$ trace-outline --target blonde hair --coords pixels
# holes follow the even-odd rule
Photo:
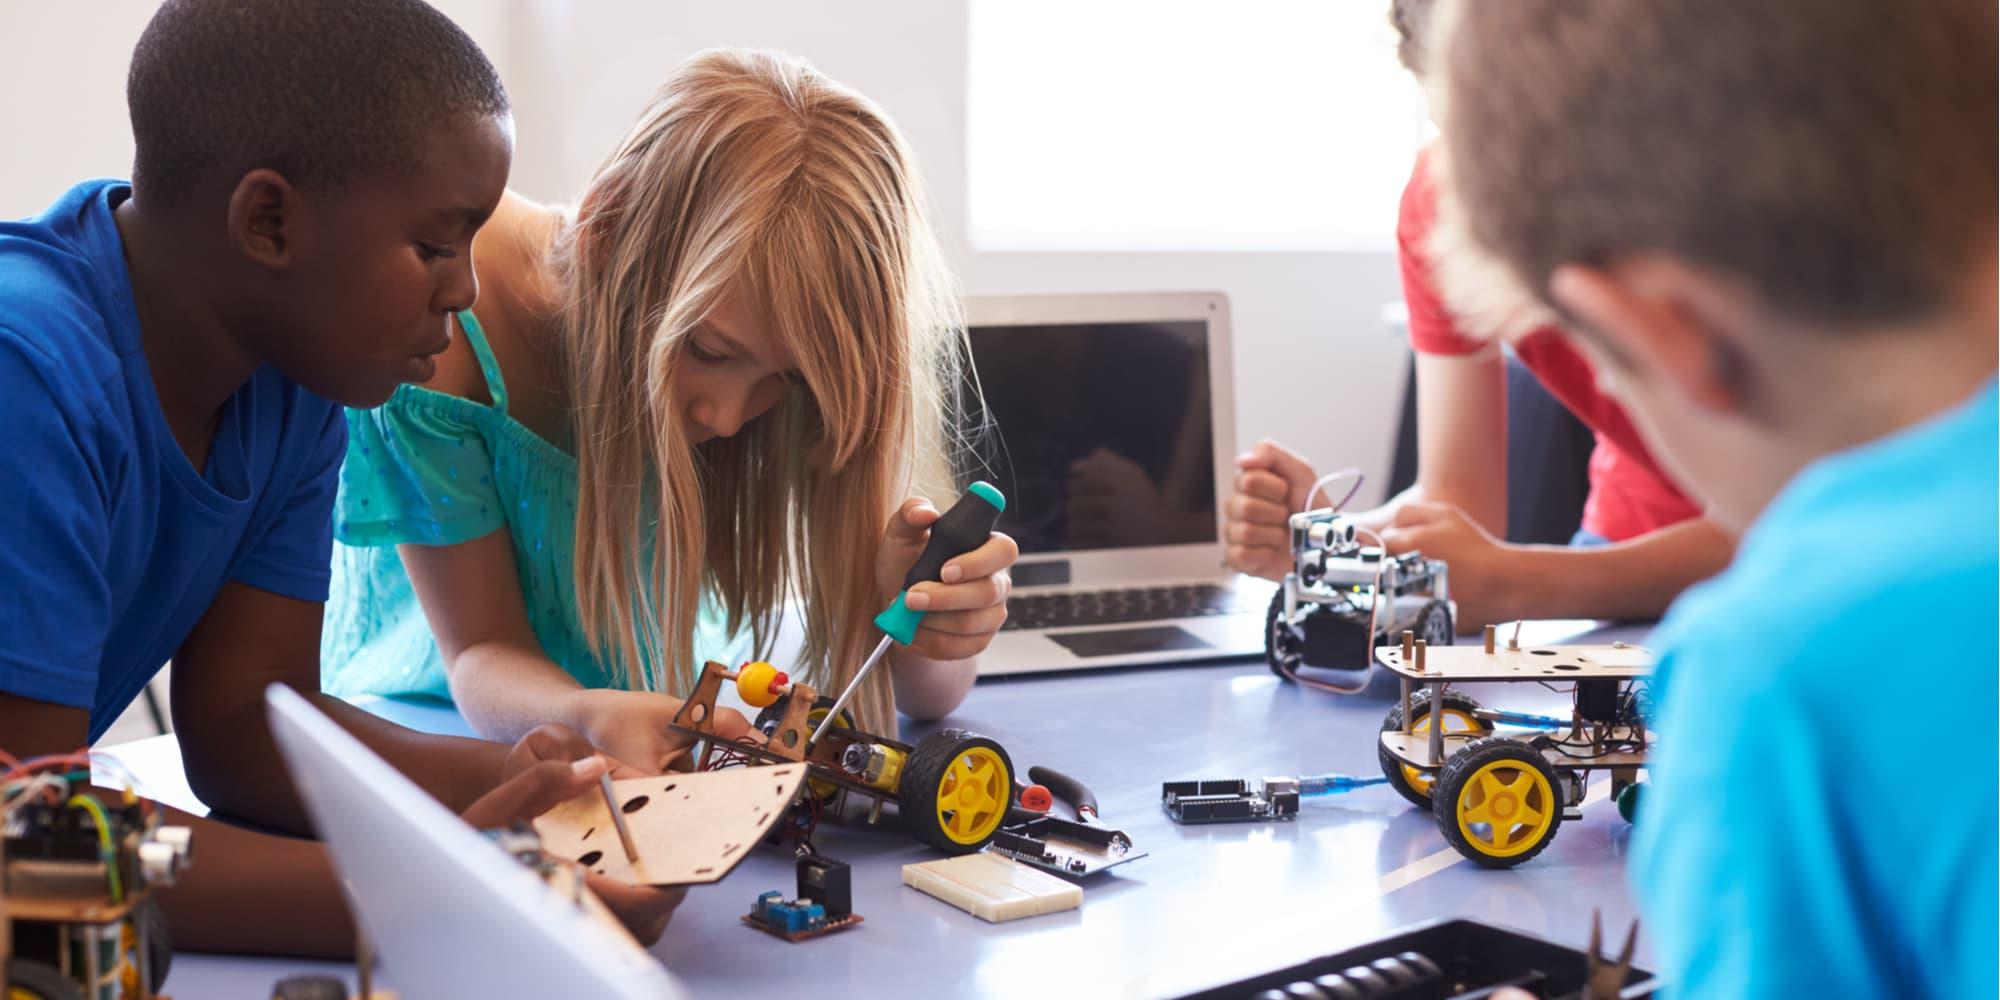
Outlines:
[[[768,655],[788,597],[803,603],[804,647],[800,663],[780,666],[826,690],[849,679],[876,636],[871,621],[881,601],[873,568],[883,526],[906,494],[941,495],[950,485],[949,427],[965,354],[957,295],[929,225],[913,160],[901,136],[879,107],[797,59],[768,51],[714,50],[695,55],[674,74],[593,179],[556,255],[564,306],[565,377],[575,421],[580,480],[576,527],[576,597],[589,642],[614,661],[628,685],[685,694],[695,674],[691,634],[704,588],[720,598],[733,631],[748,624],[759,655]],[[731,287],[741,289],[797,367],[802,386],[733,436],[691,445],[671,375],[693,330]],[[894,720],[885,670],[855,698],[862,725],[879,727]]]

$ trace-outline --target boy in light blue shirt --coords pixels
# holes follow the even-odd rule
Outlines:
[[[1745,530],[1734,566],[1677,602],[1658,634],[1657,755],[1632,854],[1632,871],[1671,991],[1692,996],[1994,996],[1996,991],[1996,661],[2000,661],[2000,487],[1996,395],[1996,12],[1990,0],[1884,4],[1853,0],[1518,0],[1441,7],[1436,53],[1459,223],[1536,301],[1554,307],[1673,470],[1722,520]]]

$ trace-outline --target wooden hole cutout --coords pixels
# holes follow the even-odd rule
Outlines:
[[[628,815],[635,813],[649,803],[649,796],[641,795],[635,797],[622,805],[621,812]]]
[[[594,865],[603,858],[603,852],[594,850],[583,854],[577,861],[586,867]]]

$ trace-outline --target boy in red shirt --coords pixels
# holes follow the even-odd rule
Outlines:
[[[1391,551],[1419,550],[1449,563],[1460,629],[1519,618],[1656,618],[1683,589],[1726,566],[1735,545],[1729,534],[1712,522],[1663,474],[1617,403],[1601,393],[1590,365],[1552,326],[1533,322],[1536,311],[1525,303],[1490,303],[1480,275],[1457,264],[1451,206],[1441,205],[1428,153],[1420,155],[1402,199],[1398,227],[1398,260],[1408,309],[1410,344],[1416,353],[1419,468],[1416,485],[1358,519],[1381,533]],[[1555,398],[1592,430],[1597,442],[1589,465],[1589,487],[1577,546],[1513,545],[1499,540],[1507,521],[1506,364],[1502,341]],[[1251,574],[1279,579],[1291,564],[1286,518],[1307,507],[1317,475],[1309,460],[1268,439],[1240,458],[1234,493],[1226,503],[1228,556],[1232,567]],[[1431,0],[1397,0],[1391,16],[1403,36],[1402,61],[1421,77],[1422,35]]]

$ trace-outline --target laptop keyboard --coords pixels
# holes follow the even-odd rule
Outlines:
[[[1057,628],[1232,614],[1249,610],[1234,589],[1210,584],[1188,585],[1012,596],[1008,602],[1009,615],[1002,630]]]

